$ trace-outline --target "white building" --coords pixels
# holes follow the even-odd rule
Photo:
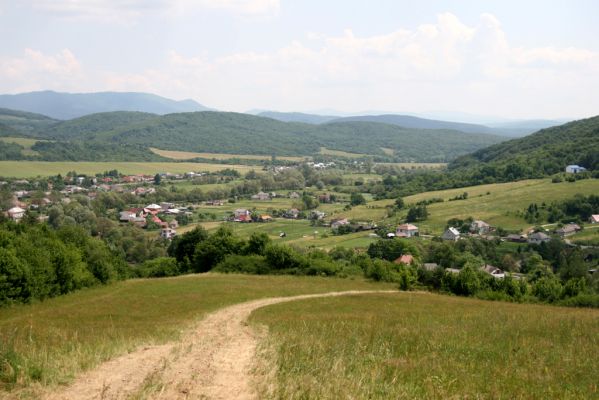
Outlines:
[[[568,165],[565,170],[566,173],[574,173],[585,172],[586,170],[587,169],[578,165]]]
[[[454,227],[450,227],[442,234],[441,238],[444,240],[448,240],[455,241],[459,240],[461,236],[459,231],[455,228]]]

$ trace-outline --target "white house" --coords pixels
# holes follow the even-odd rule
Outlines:
[[[409,238],[410,237],[417,236],[419,232],[419,228],[416,226],[412,224],[406,223],[407,224],[402,224],[398,226],[395,233],[396,237],[405,237]]]
[[[14,220],[17,221],[23,218],[25,212],[27,211],[20,207],[13,207],[7,211],[9,217]]]
[[[443,240],[447,240],[456,241],[460,239],[460,233],[456,228],[452,227],[450,227],[443,233],[441,237]]]
[[[332,230],[336,230],[340,227],[345,225],[349,225],[349,221],[347,218],[343,218],[345,219],[333,220],[331,223],[331,228]]]
[[[589,221],[591,224],[595,224],[599,223],[599,214],[593,214],[595,215],[591,215],[590,219],[589,217]]]
[[[585,172],[586,170],[587,169],[578,165],[568,165],[565,170],[566,173],[574,173]]]
[[[252,201],[253,200],[266,201],[271,200],[271,196],[267,193],[263,192],[260,192],[255,195],[251,196]]]

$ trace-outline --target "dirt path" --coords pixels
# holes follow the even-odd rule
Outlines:
[[[375,293],[388,293],[394,291],[345,291],[287,297],[281,297],[256,300],[227,307],[208,315],[177,343],[143,348],[105,363],[81,376],[70,386],[59,392],[51,393],[44,397],[45,400],[142,399],[255,399],[251,382],[251,364],[255,353],[258,340],[257,334],[247,325],[246,320],[253,311],[259,308],[278,303],[321,297]]]

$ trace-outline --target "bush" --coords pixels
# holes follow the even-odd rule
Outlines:
[[[568,298],[564,300],[558,302],[557,304],[562,306],[579,307],[588,307],[599,308],[599,294],[580,294],[576,296]]]
[[[248,255],[244,256],[242,255],[232,254],[225,257],[225,259],[218,263],[213,270],[218,272],[229,273],[234,273],[257,274],[257,275],[268,274],[272,271],[264,256],[257,255]]]
[[[160,257],[155,259],[146,261],[139,267],[138,272],[139,276],[142,277],[154,278],[176,276],[180,274],[181,272],[178,266],[176,259],[171,257]]]

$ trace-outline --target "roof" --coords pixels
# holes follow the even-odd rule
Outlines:
[[[487,264],[482,267],[481,266],[481,270],[490,274],[502,274],[503,272],[501,269],[491,265]]]
[[[550,237],[546,234],[542,232],[536,232],[530,235],[529,234],[529,239],[537,239],[541,240],[550,239]]]
[[[13,214],[20,213],[24,213],[26,210],[20,207],[14,207],[10,209],[9,208],[8,213]]]
[[[456,228],[452,227],[449,228],[444,232],[447,233],[449,232],[455,236],[459,236],[460,234],[460,233]]]
[[[404,254],[395,260],[394,263],[399,264],[404,264],[408,265],[412,263],[414,260],[413,256],[409,254]]]
[[[147,209],[161,209],[162,207],[156,204],[151,204],[145,207]]]
[[[399,225],[397,229],[402,230],[416,230],[420,229],[416,226],[412,224],[406,223],[407,224],[403,224]]]
[[[488,227],[489,225],[489,224],[481,220],[475,220],[474,219],[473,224],[480,227]]]
[[[599,214],[593,214],[595,215],[591,215],[590,220],[594,223],[599,223]]]
[[[438,268],[438,264],[436,263],[424,263],[422,268],[428,271],[432,271]]]

